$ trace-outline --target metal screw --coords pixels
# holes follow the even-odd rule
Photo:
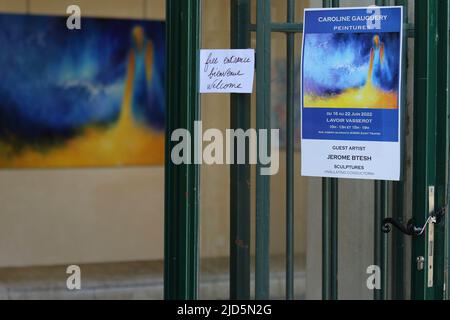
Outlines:
[[[418,258],[417,256],[417,270],[420,271],[424,270],[424,266],[425,258],[423,256],[419,256]]]

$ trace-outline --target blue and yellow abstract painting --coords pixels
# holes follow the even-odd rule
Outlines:
[[[313,33],[305,35],[304,54],[304,73],[303,84],[305,108],[340,108],[397,109],[399,105],[399,70],[400,32],[395,32],[378,34],[374,33]]]
[[[82,30],[67,30],[65,17],[18,15],[0,15],[0,71],[0,168],[88,167],[134,165],[162,165],[164,160],[165,82],[165,22],[90,18],[82,19]]]

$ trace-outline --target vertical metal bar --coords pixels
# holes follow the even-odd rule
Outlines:
[[[295,99],[294,95],[295,91],[295,33],[287,33],[287,95],[286,99],[287,103],[287,149],[286,172],[286,299],[294,299],[294,173],[294,157],[295,113]],[[287,22],[292,24],[295,20],[295,0],[288,0],[287,7]]]
[[[397,230],[394,230],[392,238],[392,300],[404,300],[406,296],[405,291],[405,238],[403,234]],[[393,187],[393,215],[396,220],[403,225],[405,224],[404,207],[404,182],[396,182]]]
[[[248,161],[243,165],[237,165],[237,150],[235,150],[235,164],[231,166],[230,173],[230,299],[235,300],[246,300],[250,299],[250,230],[251,226],[250,217],[250,166]],[[231,48],[237,49],[250,47],[250,33],[248,28],[250,21],[250,0],[231,0]],[[245,131],[251,127],[251,113],[250,94],[231,94],[231,127],[234,129],[242,129]],[[247,144],[247,160],[249,149]]]
[[[338,202],[339,194],[338,179],[331,179],[331,242],[331,297],[334,301],[338,299],[338,258],[339,254],[338,245]]]
[[[256,99],[257,107],[256,124],[258,132],[261,130],[268,130],[267,149],[270,153],[271,103],[271,0],[257,0],[257,20],[256,24],[257,32],[256,72],[257,74],[256,86],[257,94]],[[255,282],[255,297],[259,300],[270,298],[270,287],[269,283],[270,277],[269,263],[270,257],[269,238],[270,234],[270,176],[262,175],[261,170],[265,166],[258,160],[256,176],[256,251]]]
[[[332,193],[331,202],[331,210],[332,240],[332,244],[331,275],[331,291],[333,300],[338,300],[338,216],[339,194],[338,192],[339,188],[338,179],[331,179],[331,195]],[[332,0],[332,7],[340,7],[340,0]]]
[[[405,289],[405,250],[405,236],[397,230],[393,230],[392,241],[392,300],[403,300],[406,298]],[[393,215],[396,220],[403,225],[405,224],[404,205],[404,181],[395,182],[393,186]]]
[[[322,182],[322,265],[322,296],[324,300],[337,300],[338,296],[338,179],[324,178]],[[323,7],[339,7],[339,1],[335,0],[323,0]]]
[[[322,6],[325,8],[339,7],[340,5],[340,1],[338,0],[323,0],[322,2]]]
[[[197,298],[199,256],[198,249],[199,185],[199,166],[190,164],[174,165],[171,160],[171,151],[175,143],[171,141],[171,135],[174,130],[182,127],[194,133],[194,122],[200,118],[200,107],[198,91],[198,71],[200,39],[200,0],[167,0],[167,7],[167,84],[166,148],[165,159],[165,224],[164,295],[166,299],[188,300]]]
[[[338,300],[338,179],[332,179],[324,178],[322,181],[322,208],[323,212],[322,229],[322,252],[323,250],[322,259],[322,296],[324,300]]]
[[[331,187],[329,180],[324,178],[322,181],[322,209],[323,213],[322,222],[322,300],[331,300],[331,235],[330,203]]]
[[[450,299],[450,293],[449,295],[450,287],[449,276],[450,268],[450,219],[449,214],[450,178],[447,182],[447,212],[445,220],[445,276],[445,299],[448,300]],[[450,64],[450,1],[447,0],[447,30],[448,28],[447,37],[447,78],[446,82],[447,90],[447,111],[450,116],[450,72],[449,68]],[[450,174],[450,158],[447,164],[447,169]]]
[[[322,300],[331,300],[331,213],[330,206],[331,186],[330,179],[324,177],[322,180]],[[323,0],[323,8],[331,7],[331,0]]]
[[[394,229],[392,237],[392,299],[397,300],[405,300],[405,238],[403,234]],[[402,120],[402,125],[401,132],[404,132],[404,127],[406,122],[407,104],[406,97],[407,91],[406,87],[407,75],[408,43],[408,37],[406,28],[408,21],[408,0],[396,0],[395,4],[403,7],[403,21],[404,25],[403,30],[403,48],[402,57],[403,63],[401,67],[402,77],[402,100],[400,103],[402,107],[402,112],[401,116]],[[393,205],[393,215],[401,224],[405,224],[404,201],[404,189],[405,183],[403,178],[402,181],[394,182],[393,187],[393,195],[392,199]],[[406,157],[406,142],[403,137],[401,146],[402,150],[402,163],[405,163]],[[405,164],[402,168],[403,172],[402,176],[405,177]]]
[[[437,92],[436,88],[437,82],[437,0],[415,0],[415,84],[414,107],[414,153],[413,176],[413,224],[418,225],[424,225],[430,214],[429,187],[434,187],[436,182],[436,169],[435,165],[436,147],[436,98]],[[425,266],[428,266],[429,244],[429,235],[426,231],[422,236],[413,238],[412,247],[412,289],[411,296],[413,300],[428,299],[433,299],[433,288],[428,287],[428,271],[417,267],[417,259],[424,259]]]
[[[381,276],[381,288],[374,291],[374,300],[387,300],[387,289],[388,285],[387,278],[387,255],[388,251],[387,246],[387,235],[381,231],[382,223],[383,219],[387,217],[388,201],[388,181],[375,181],[375,217],[374,224],[375,228],[374,233],[374,257],[375,265],[380,266]]]
[[[375,191],[374,215],[375,213],[374,222],[374,259],[375,265],[379,266],[381,270],[381,288],[374,291],[374,300],[386,300],[387,296],[388,285],[387,278],[387,256],[388,252],[387,243],[387,235],[382,232],[382,220],[388,216],[388,197],[389,183],[386,181],[375,181],[375,185],[374,187]],[[376,0],[375,3],[378,6],[384,6],[389,4],[389,1],[383,0]]]
[[[437,72],[437,118],[436,169],[436,209],[442,208],[447,206],[447,192],[448,170],[449,153],[449,132],[448,127],[449,123],[448,118],[449,114],[448,107],[448,93],[447,72]],[[434,266],[434,275],[435,299],[440,300],[444,300],[446,266],[445,268],[445,217],[440,223],[435,225],[435,243]],[[438,33],[437,64],[440,70],[448,70],[448,39],[449,35],[448,24],[448,0],[442,0],[438,2]]]

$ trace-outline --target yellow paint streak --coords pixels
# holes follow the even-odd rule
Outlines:
[[[366,85],[361,88],[355,88],[349,89],[338,95],[331,96],[326,98],[310,96],[311,95],[305,95],[305,107],[312,108],[353,108],[384,109],[397,109],[398,95],[392,92],[386,92],[379,89],[372,85]]]

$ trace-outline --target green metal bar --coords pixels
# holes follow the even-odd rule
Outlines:
[[[388,285],[387,276],[387,272],[388,268],[387,263],[388,262],[387,257],[388,252],[387,245],[387,234],[382,232],[382,222],[387,217],[388,201],[388,181],[375,181],[375,207],[374,224],[375,228],[374,233],[374,257],[375,265],[380,266],[381,276],[381,288],[374,291],[374,300],[387,300],[387,289]]]
[[[322,182],[323,197],[323,259],[323,300],[338,300],[338,179],[334,179],[324,178]]]
[[[322,219],[322,300],[331,300],[332,295],[331,292],[331,213],[330,206],[331,184],[329,183],[329,179],[322,179],[322,212],[323,210]]]
[[[331,213],[330,207],[331,185],[328,179],[322,179],[322,246],[322,300],[331,300],[331,234]]]
[[[444,299],[448,300],[450,299],[449,288],[450,283],[449,279],[450,263],[450,226],[449,209],[450,183],[450,178],[447,182],[447,212],[445,220],[445,289],[446,287]],[[447,22],[448,26],[447,41],[447,109],[450,115],[450,72],[449,68],[450,64],[450,1],[447,0]],[[447,172],[450,172],[450,161],[448,161],[447,168]]]
[[[302,33],[303,31],[303,24],[301,23],[272,23],[271,28],[272,28],[272,32],[285,33]],[[410,23],[409,23],[404,26],[405,32],[408,38],[414,38],[414,24]],[[256,25],[254,24],[250,24],[249,29],[250,31],[255,32],[256,30]]]
[[[415,0],[415,24],[416,28],[415,47],[415,84],[414,107],[414,152],[413,175],[413,223],[418,226],[424,225],[429,216],[429,188],[436,185],[436,168],[435,164],[436,148],[436,128],[437,62],[437,0]],[[433,288],[428,287],[428,258],[429,250],[428,245],[429,231],[429,225],[426,232],[422,236],[413,238],[412,247],[412,289],[411,296],[413,300],[434,299]],[[417,267],[417,259],[424,258],[425,266],[424,271]]]
[[[448,73],[444,72],[437,72],[437,114],[436,173],[436,209],[447,207],[447,196],[448,192],[447,187],[448,176],[449,146],[448,127],[449,123],[448,118],[449,114],[448,105],[448,84],[447,80]],[[443,300],[445,295],[445,276],[446,272],[445,253],[445,232],[446,218],[435,226],[435,244],[434,267],[434,277],[435,299]],[[440,70],[448,70],[449,66],[448,61],[448,0],[442,0],[438,2],[438,33],[437,64]]]
[[[294,177],[295,173],[294,162],[295,109],[295,48],[295,34],[291,33],[287,35],[287,95],[286,99],[287,103],[287,143],[286,178],[286,298],[290,300],[294,298]],[[287,7],[287,23],[293,23],[295,19],[295,0],[288,0]]]
[[[272,23],[271,30],[272,28],[272,32],[289,33],[302,33],[303,31],[303,23],[287,22],[289,23]]]
[[[235,300],[250,300],[250,231],[251,227],[250,216],[250,183],[251,175],[249,162],[247,160],[245,165],[232,165],[230,171],[230,299]],[[231,0],[231,48],[237,49],[250,48],[250,33],[248,30],[248,25],[250,21],[250,0]],[[234,129],[243,129],[245,132],[251,125],[251,111],[250,94],[231,94],[231,127]],[[237,153],[235,149],[235,159],[234,163],[237,163]],[[248,145],[246,150],[249,150]]]
[[[338,235],[338,179],[331,179],[331,224],[332,228],[331,239],[332,240],[331,247],[332,251],[331,252],[332,257],[331,260],[331,295],[333,300],[337,300],[338,298]],[[332,0],[332,7],[340,7],[340,0]]]
[[[322,298],[325,300],[338,300],[338,179],[324,178],[322,182]],[[323,7],[339,7],[339,1],[323,0]]]
[[[337,210],[338,200],[338,179],[332,179],[324,178],[322,181],[322,209],[323,211],[322,230],[322,296],[323,300],[338,300],[338,214]]]
[[[405,300],[405,236],[397,230],[393,230],[392,243],[392,300]],[[403,63],[401,68],[402,78],[402,99],[400,103],[402,107],[401,121],[402,125],[401,132],[405,132],[404,128],[405,128],[407,108],[406,95],[407,97],[406,81],[407,77],[408,43],[407,27],[408,25],[408,0],[396,0],[394,5],[403,6],[403,48],[402,57]],[[405,185],[404,178],[399,182],[394,182],[393,187],[393,195],[392,199],[393,205],[393,217],[402,224],[405,224],[404,199]],[[401,136],[401,146],[402,150],[401,155],[402,163],[405,163],[406,157],[406,143],[405,139]],[[405,166],[402,166],[402,177],[405,177]]]
[[[332,227],[331,222],[331,180],[327,178],[323,178],[322,181],[322,300],[332,300],[332,289],[331,291],[332,284],[332,274],[331,269],[332,261],[331,257],[332,253],[331,244],[332,243],[331,232]],[[331,0],[323,0],[323,7],[327,8],[332,6]]]
[[[405,284],[406,280],[405,275],[405,236],[399,230],[393,230],[392,243],[392,300],[404,300],[406,296]],[[396,220],[404,226],[406,223],[404,213],[404,183],[403,181],[394,183],[393,188],[393,215]]]
[[[387,298],[388,285],[387,276],[387,260],[388,248],[387,235],[382,232],[382,222],[388,215],[388,197],[389,183],[386,181],[375,181],[374,190],[375,188],[374,219],[374,259],[375,265],[379,266],[381,270],[381,288],[374,291],[374,300],[386,300]],[[382,6],[389,5],[389,1],[383,0],[376,0],[375,3],[378,6]]]
[[[271,23],[271,0],[259,0],[257,3],[257,30],[256,71],[257,75],[256,86],[256,99],[257,109],[256,122],[257,130],[268,130],[268,143],[267,150],[270,150],[271,106],[271,31],[270,27]],[[255,287],[255,296],[257,300],[269,299],[270,295],[269,291],[270,287],[269,283],[270,277],[269,265],[270,255],[269,239],[270,233],[270,177],[261,174],[261,170],[264,166],[258,161],[256,168],[256,246]]]
[[[199,254],[198,249],[199,183],[199,166],[186,164],[175,166],[171,160],[171,151],[175,143],[171,141],[171,133],[178,128],[186,128],[193,134],[194,122],[200,118],[200,108],[198,90],[198,71],[200,39],[200,0],[167,0],[167,17],[167,100],[165,182],[165,254],[164,295],[166,299],[188,300],[197,298]]]
[[[302,33],[303,31],[303,24],[301,23],[272,23],[272,32],[283,33]],[[409,23],[404,26],[406,36],[409,38],[414,38],[414,25],[415,24]],[[250,24],[248,29],[252,32],[256,32],[256,25],[254,24]]]
[[[339,253],[338,246],[338,193],[338,179],[331,179],[331,242],[331,297],[334,301],[338,299],[338,261]]]

